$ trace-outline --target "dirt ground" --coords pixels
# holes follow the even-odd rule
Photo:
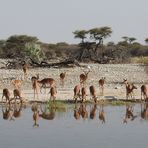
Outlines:
[[[136,84],[137,88],[138,89],[134,90],[135,96],[136,99],[140,99],[140,86],[143,84],[148,84],[148,72],[147,74],[148,65],[128,64],[87,64],[81,63],[82,67],[64,68],[33,68],[35,69],[30,68],[28,72],[28,78],[24,79],[23,73],[22,69],[0,69],[0,96],[2,96],[2,92],[3,88],[7,88],[9,89],[11,93],[11,97],[13,97],[13,91],[14,87],[11,83],[12,78],[13,79],[17,79],[22,80],[22,84],[21,89],[22,97],[26,100],[34,100],[34,96],[32,87],[31,82],[31,78],[32,76],[36,76],[36,74],[39,74],[40,79],[51,77],[55,79],[57,87],[57,97],[55,97],[59,100],[72,100],[73,98],[73,90],[75,85],[79,84],[79,75],[85,71],[88,71],[90,67],[90,73],[88,74],[88,78],[86,83],[87,93],[88,94],[87,98],[89,101],[90,97],[89,88],[90,85],[95,85],[98,98],[99,99],[125,99],[125,94],[126,92],[125,85],[122,83],[125,78],[130,82]],[[98,80],[103,77],[106,77],[106,80],[104,88],[104,96],[100,96],[100,89],[98,84]],[[44,101],[48,100],[50,98],[50,94],[48,94],[49,90],[49,88],[48,87],[45,93],[44,89],[41,94],[39,91],[39,100]],[[59,76],[61,72],[66,72],[65,84],[63,88],[60,84],[60,80]]]

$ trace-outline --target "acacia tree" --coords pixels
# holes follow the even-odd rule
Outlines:
[[[88,53],[89,58],[93,58],[91,57],[91,53],[93,53],[93,56],[97,58],[96,52],[98,48],[99,45],[103,45],[103,40],[111,35],[112,31],[110,27],[104,26],[106,27],[94,28],[93,28],[87,31],[85,30],[81,30],[73,32],[75,36],[75,38],[79,38],[81,39],[80,48],[81,46],[81,51],[80,55],[79,60],[81,60],[84,52],[86,48]],[[87,41],[86,43],[85,39],[87,38],[87,34],[90,40],[94,40],[96,42]],[[89,49],[96,49],[92,52],[90,51],[93,51]],[[102,48],[103,50],[103,47]]]
[[[137,39],[133,37],[129,37],[129,39],[128,39],[130,44],[131,44]]]
[[[106,38],[111,36],[112,31],[110,27],[104,26],[106,27],[95,28],[91,29],[88,31],[90,35],[90,38],[96,41],[96,43],[95,52],[97,50],[99,45],[103,45],[103,40]]]
[[[132,44],[136,39],[137,38],[124,36],[122,37],[124,40],[124,42],[126,42],[130,44]]]
[[[148,38],[145,39],[146,44],[148,44]]]
[[[73,32],[75,38],[80,38],[82,43],[84,43],[84,39],[87,38],[86,35],[88,32],[85,30],[75,30],[77,31]]]

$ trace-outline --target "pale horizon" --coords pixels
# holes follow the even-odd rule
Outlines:
[[[148,12],[147,5],[148,7],[148,1],[146,0],[110,0],[111,1],[103,0],[49,0],[12,0],[14,1],[6,0],[0,0],[1,3],[0,8],[1,27],[0,28],[0,40],[5,39],[13,35],[25,35],[36,36],[41,42],[50,43],[66,42],[70,44],[81,42],[79,39],[75,39],[73,33],[75,30],[79,30],[84,29],[88,30],[92,28],[97,27],[107,26],[111,27],[113,32],[109,38],[104,41],[106,42],[112,41],[116,43],[119,41],[121,41],[123,36],[134,37],[138,40],[135,41],[145,44],[144,43],[145,38],[148,38],[148,33],[147,29],[148,23],[148,19],[146,19]]]

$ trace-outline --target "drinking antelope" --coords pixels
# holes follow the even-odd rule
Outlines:
[[[75,100],[75,103],[77,103],[77,98],[80,98],[80,87],[81,89],[80,85],[76,85],[74,88],[74,95],[73,99]]]
[[[93,85],[89,87],[90,93],[90,95],[92,96],[92,100],[93,98],[95,103],[97,102],[96,90],[94,86]]]
[[[81,90],[82,98],[82,102],[84,102],[84,99],[86,101],[87,92],[85,87],[82,87]]]
[[[50,100],[53,100],[53,103],[55,101],[57,92],[56,86],[52,86],[50,89]]]
[[[2,99],[2,103],[3,101],[4,96],[6,99],[6,103],[8,101],[10,105],[10,93],[8,89],[6,88],[4,89],[3,90]]]
[[[23,101],[21,95],[21,94],[20,90],[16,89],[14,89],[13,92],[15,102],[16,104],[16,99],[19,99],[22,105]]]
[[[141,88],[141,101],[142,99],[142,95],[144,99],[146,101],[148,101],[148,87],[146,85],[142,85]]]

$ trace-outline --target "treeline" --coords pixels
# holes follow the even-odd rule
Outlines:
[[[58,60],[61,61],[67,59],[74,59],[78,61],[79,62],[87,62],[110,63],[130,63],[131,59],[131,58],[136,57],[140,57],[138,56],[144,57],[148,56],[148,47],[147,45],[143,45],[137,42],[136,43],[136,38],[132,37],[122,37],[122,40],[116,44],[113,42],[109,42],[106,44],[103,43],[106,38],[111,36],[112,31],[110,27],[101,27],[99,28],[95,28],[85,31],[87,30],[78,30],[74,32],[73,33],[75,38],[79,38],[80,39],[80,43],[74,45],[63,42],[55,44],[46,44],[39,41],[37,37],[35,37],[24,35],[15,35],[11,36],[6,40],[0,40],[0,58],[5,58],[14,59],[19,58],[23,60],[30,58],[34,61],[37,62]],[[148,39],[146,37],[145,42],[148,43]]]

